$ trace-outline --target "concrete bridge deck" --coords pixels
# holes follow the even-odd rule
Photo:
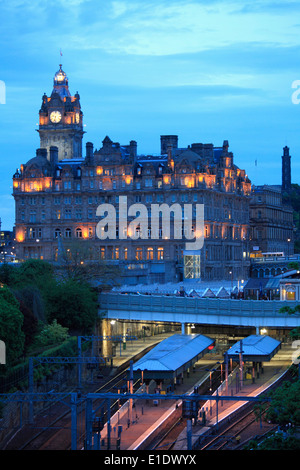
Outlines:
[[[100,305],[100,312],[104,312],[106,318],[138,321],[149,321],[172,322],[181,324],[190,323],[217,325],[242,326],[259,328],[263,327],[284,328],[291,328],[300,327],[300,314],[280,313],[281,307],[287,306],[294,307],[298,303],[291,301],[270,301],[196,298],[156,295],[147,295],[119,294],[111,293],[101,293],[99,297]]]

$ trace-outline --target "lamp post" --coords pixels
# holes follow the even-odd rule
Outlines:
[[[233,271],[229,271],[229,273],[231,277],[231,295],[232,297],[233,289]]]
[[[226,396],[228,396],[228,351],[226,351],[225,354],[225,376],[226,392]]]
[[[244,351],[242,350],[243,344],[241,339],[240,342],[240,350],[234,352],[239,353],[239,362],[240,368],[239,366],[240,374],[240,388],[242,388],[243,384],[243,356],[242,356]]]

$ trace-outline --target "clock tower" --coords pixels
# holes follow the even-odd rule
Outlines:
[[[80,104],[80,97],[78,92],[73,96],[71,96],[68,85],[68,79],[60,64],[59,68],[54,77],[53,89],[50,98],[45,94],[43,95],[41,108],[39,112],[39,124],[40,148],[47,148],[47,158],[50,159],[50,147],[55,145],[58,149],[58,160],[82,158],[82,138],[84,133],[82,120],[83,116]]]

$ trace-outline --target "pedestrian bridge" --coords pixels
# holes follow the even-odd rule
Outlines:
[[[106,319],[118,319],[138,321],[169,322],[184,324],[188,323],[218,325],[243,326],[259,328],[263,327],[284,328],[291,328],[300,327],[300,314],[279,313],[281,307],[286,306],[295,307],[296,303],[292,301],[274,301],[219,299],[179,297],[175,296],[119,294],[110,292],[99,294],[100,306],[99,313],[104,313]]]

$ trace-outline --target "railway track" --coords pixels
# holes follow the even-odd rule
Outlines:
[[[26,424],[2,450],[67,450],[71,448],[70,444],[71,438],[71,413],[70,408],[66,410],[67,399],[64,404],[58,403],[52,404],[49,408],[38,415],[35,419],[35,424],[32,426]],[[124,389],[127,375],[126,371],[122,371],[104,383],[93,392],[97,393],[114,391]],[[79,448],[84,445],[85,412],[84,397],[79,401],[77,415],[77,430],[79,430],[78,444]],[[113,413],[117,405],[117,401],[111,404],[111,413]],[[139,383],[139,381],[133,384],[134,389]],[[105,418],[107,412],[105,412],[104,417]]]
[[[23,434],[12,439],[3,450],[38,450],[67,450],[71,448],[71,409],[66,409],[65,405],[59,403],[52,405],[50,410],[46,414],[37,416],[34,427],[28,425],[24,427]],[[220,426],[220,431],[217,436],[206,438],[197,449],[203,450],[220,449],[238,449],[245,441],[258,435],[262,434],[259,424],[255,421],[252,410],[233,422],[225,428]],[[169,429],[161,433],[152,441],[147,450],[162,450],[167,451],[172,449],[179,435],[184,429],[186,425],[185,420],[178,419]],[[127,379],[127,371],[123,370],[92,392],[99,393],[120,390],[124,389]],[[85,436],[85,402],[83,397],[77,409],[77,448],[83,448]],[[122,394],[120,394],[120,399],[111,405],[111,416],[118,409],[119,403],[122,398]],[[140,379],[134,385],[135,389],[139,387]],[[251,433],[249,435],[249,430],[252,425]],[[267,431],[272,430],[270,425]]]
[[[157,451],[161,450],[166,451],[172,450],[173,447],[180,433],[182,432],[186,425],[183,419],[179,418],[169,429],[158,436],[147,448],[147,450],[153,450]]]
[[[258,422],[254,412],[254,404],[248,404],[244,409],[244,411],[240,412],[235,417],[234,413],[230,423],[220,425],[217,435],[213,437],[212,436],[204,437],[196,448],[198,450],[240,450],[252,439],[262,439],[267,434],[277,429],[278,425],[270,424],[263,420],[263,416],[266,412],[266,408]],[[282,384],[283,376],[279,381],[270,386],[268,390],[274,390]],[[288,381],[292,379],[288,371],[284,375]]]
[[[229,424],[219,432],[217,436],[207,438],[197,448],[197,450],[237,450],[242,448],[245,444],[247,442],[255,436],[262,436],[277,427],[273,425],[264,422],[263,424],[259,423],[256,418],[252,408],[239,418],[236,418],[234,422]]]
[[[28,424],[23,426],[22,429],[18,430],[1,450],[36,450],[40,449],[67,450],[71,449],[71,414],[70,409],[66,410],[66,405],[58,402],[52,404],[35,417],[35,424],[32,426]],[[109,380],[104,382],[98,389],[88,390],[94,393],[106,392],[120,390],[124,388],[127,375],[126,371],[129,365],[129,361],[121,366],[121,370]],[[85,428],[84,414],[82,410],[77,413],[77,422],[79,430]],[[132,359],[137,360],[147,353],[151,349],[156,345],[154,344],[139,353]],[[77,448],[83,447],[84,443],[84,430],[79,435]],[[111,407],[111,412],[114,412],[117,401]],[[139,381],[132,385],[134,390]],[[84,401],[78,406],[84,408]]]

